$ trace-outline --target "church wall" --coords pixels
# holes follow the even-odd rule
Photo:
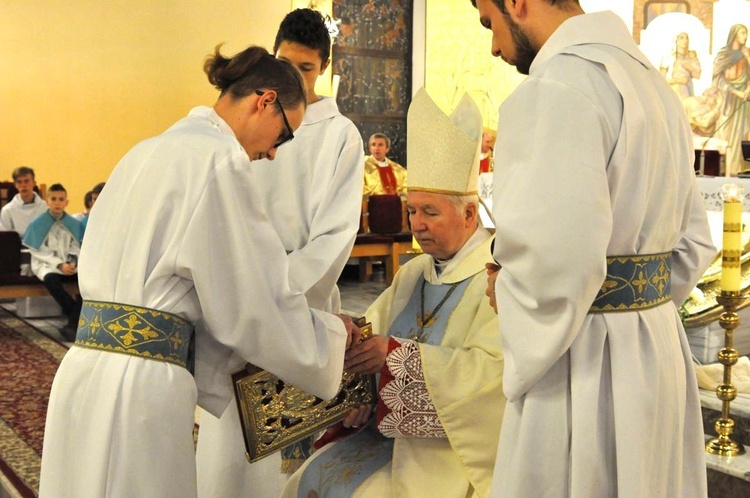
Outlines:
[[[119,159],[138,141],[161,132],[197,105],[213,105],[217,95],[202,71],[203,61],[217,43],[226,42],[222,52],[231,55],[251,44],[259,44],[271,49],[278,24],[291,7],[290,1],[230,0],[219,3],[190,0],[175,1],[161,0],[4,0],[0,2],[0,57],[3,75],[0,79],[0,180],[10,179],[13,168],[23,164],[34,168],[39,183],[64,183],[71,199],[68,211],[72,213],[82,210],[84,194],[95,184],[106,179]]]
[[[477,10],[473,8],[468,0],[459,2],[448,0],[430,0],[426,2],[425,65],[425,87],[438,106],[446,113],[450,113],[456,106],[465,92],[471,96],[479,107],[483,117],[484,126],[493,129],[497,129],[497,111],[500,104],[524,78],[501,60],[492,56],[490,50],[492,37],[491,32],[480,25]]]
[[[492,34],[480,25],[477,10],[472,7],[468,0],[459,2],[452,0],[428,0],[426,4],[426,22],[425,87],[442,110],[448,113],[452,111],[466,91],[475,101],[481,110],[485,127],[493,130],[497,129],[498,109],[501,103],[525,79],[515,69],[490,54]],[[587,12],[611,10],[620,16],[631,29],[633,24],[633,0],[580,0],[581,5]]]

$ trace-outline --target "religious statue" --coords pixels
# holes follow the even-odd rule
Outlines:
[[[675,42],[675,48],[673,52],[662,59],[660,66],[660,70],[667,80],[670,85],[680,97],[681,100],[694,95],[693,86],[693,79],[700,78],[701,72],[701,66],[696,51],[689,49],[689,37],[687,33],[682,32],[677,35]]]
[[[746,138],[750,116],[750,107],[745,105],[750,95],[750,50],[746,45],[748,34],[747,26],[740,24],[735,24],[730,29],[726,45],[720,49],[715,58],[713,70],[713,84],[724,94],[724,104],[718,126],[719,137],[723,138],[730,146],[727,153],[726,164],[729,171],[737,172],[744,170],[744,164],[741,148],[741,141]]]

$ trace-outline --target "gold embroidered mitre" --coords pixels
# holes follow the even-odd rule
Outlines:
[[[477,195],[477,187],[483,125],[481,113],[472,98],[465,94],[450,116],[445,115],[422,87],[417,93],[409,107],[407,118],[408,191],[419,191],[457,195]]]

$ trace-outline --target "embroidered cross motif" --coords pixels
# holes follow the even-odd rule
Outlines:
[[[107,328],[127,347],[137,342],[143,342],[158,337],[158,333],[144,320],[142,320],[134,313],[130,313],[124,321],[124,326],[120,321],[109,324]],[[135,334],[141,335],[141,339],[136,338]],[[125,334],[121,335],[124,330]]]

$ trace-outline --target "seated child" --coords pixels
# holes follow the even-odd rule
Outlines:
[[[23,244],[29,248],[31,255],[31,270],[42,281],[68,317],[68,323],[60,331],[64,339],[70,341],[74,341],[81,308],[80,296],[73,297],[64,290],[63,283],[74,279],[77,271],[77,262],[83,230],[81,223],[64,211],[68,203],[67,192],[61,184],[54,184],[48,189],[47,200],[48,210],[33,220],[29,225],[23,239]]]

